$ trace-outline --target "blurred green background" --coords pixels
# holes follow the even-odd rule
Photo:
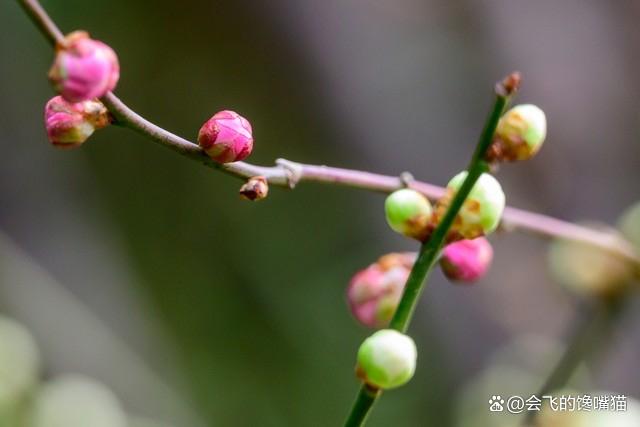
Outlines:
[[[79,372],[97,379],[114,391],[127,411],[178,426],[332,426],[341,424],[358,387],[353,372],[356,348],[368,332],[352,320],[343,299],[349,276],[387,251],[414,250],[416,245],[394,235],[384,224],[381,195],[307,183],[291,191],[273,188],[267,200],[254,204],[238,199],[239,181],[193,163],[126,130],[113,127],[99,132],[80,150],[58,152],[48,145],[42,123],[42,109],[52,92],[45,77],[53,52],[14,1],[3,1],[0,12],[0,311],[27,326],[40,346],[45,379],[62,372]],[[510,204],[573,220],[589,218],[613,224],[621,211],[637,199],[640,174],[640,27],[640,2],[372,0],[181,1],[152,0],[93,2],[74,0],[44,0],[43,4],[65,32],[83,28],[118,51],[123,74],[116,93],[139,113],[171,131],[193,139],[202,123],[220,109],[234,109],[251,120],[256,140],[251,162],[270,165],[276,157],[396,174],[408,169],[418,178],[442,185],[465,165],[490,104],[493,82],[515,68],[526,78],[518,101],[538,103],[547,113],[550,133],[544,151],[530,163],[505,166],[499,176]],[[411,333],[420,349],[417,376],[408,386],[381,399],[370,426],[456,425],[463,389],[492,365],[497,349],[525,336],[542,336],[554,348],[564,337],[576,306],[574,299],[550,283],[545,264],[545,243],[522,235],[495,236],[496,260],[490,275],[475,288],[452,287],[437,272],[422,301]],[[639,396],[637,315],[626,315],[603,364],[590,374],[598,387]],[[531,393],[505,370],[499,390],[488,393]]]

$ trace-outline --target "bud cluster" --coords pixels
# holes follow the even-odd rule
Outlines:
[[[446,193],[437,203],[434,210],[426,197],[414,190],[404,189],[396,191],[387,197],[385,204],[385,209],[387,221],[391,228],[398,233],[423,241],[429,238],[431,232],[440,223],[456,193],[466,178],[468,172],[464,171],[454,177],[448,184]],[[505,204],[505,196],[498,181],[491,174],[483,173],[474,186],[455,219],[446,241],[452,242],[463,239],[473,239],[493,232],[499,224]]]
[[[50,141],[57,147],[75,147],[81,145],[93,132],[109,123],[109,117],[105,108],[97,100],[116,88],[120,75],[119,59],[113,49],[101,41],[92,39],[86,31],[76,31],[67,35],[62,42],[57,45],[55,58],[49,72],[49,80],[60,97],[53,98],[47,105],[45,112],[45,124]],[[198,136],[198,142],[208,156],[218,163],[228,163],[243,160],[251,153],[253,146],[252,128],[249,122],[243,117],[232,111],[225,110],[216,114],[203,125]],[[244,196],[252,200],[264,198],[268,189],[267,183],[256,178],[248,182],[241,191]]]

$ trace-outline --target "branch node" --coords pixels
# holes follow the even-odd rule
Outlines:
[[[414,181],[415,183],[415,179],[411,173],[407,171],[405,171],[400,174],[399,178],[401,185],[405,188],[409,188]]]
[[[290,189],[294,189],[300,180],[302,176],[303,171],[301,165],[295,162],[290,161],[286,159],[281,158],[276,160],[275,164],[285,169],[287,184]]]

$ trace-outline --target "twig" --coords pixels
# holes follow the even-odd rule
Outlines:
[[[408,187],[420,192],[432,200],[438,200],[445,190],[438,186],[414,180],[405,180],[400,177],[355,170],[299,163],[279,158],[276,166],[269,167],[253,165],[245,162],[239,162],[221,165],[211,160],[198,145],[163,129],[145,119],[132,110],[112,93],[108,93],[102,100],[116,120],[115,124],[132,129],[142,135],[191,159],[241,179],[246,179],[256,176],[264,176],[270,185],[293,188],[299,182],[318,182],[385,193]],[[634,264],[640,271],[640,256],[629,242],[615,235],[581,226],[545,215],[507,207],[502,217],[501,228],[505,230],[518,230],[545,237],[562,238],[582,242],[602,248]],[[48,41],[54,46],[63,43],[63,35],[36,0],[17,0]]]

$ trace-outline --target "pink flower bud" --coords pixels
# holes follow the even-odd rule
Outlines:
[[[101,97],[110,91],[114,89],[119,79],[119,63],[115,52],[107,45],[99,41],[91,39],[86,32],[78,31],[71,33],[65,37],[65,42],[59,47],[53,64],[49,72],[49,79],[57,92],[70,102],[78,102]]]
[[[70,103],[60,96],[57,96],[48,101],[45,107],[45,124],[49,140],[54,146],[62,148],[72,148],[80,145],[87,140],[92,133],[97,129],[107,126],[110,122],[110,118],[107,110],[103,104],[98,101],[87,101],[76,103]]]
[[[354,275],[347,290],[347,299],[353,315],[359,322],[368,327],[377,328],[385,327],[391,319],[397,307],[412,266],[415,260],[415,254],[409,253],[392,253],[382,257],[375,263],[362,270]]]
[[[232,111],[225,110],[217,113],[201,126],[198,137],[198,143],[211,158],[217,162],[222,163],[228,163],[242,160],[247,157],[251,153],[253,146],[252,128],[249,122],[243,117]]]
[[[491,245],[487,239],[482,237],[471,240],[463,240],[450,244],[444,248],[440,261],[440,265],[444,273],[450,280],[459,282],[468,283],[473,282],[481,278],[489,269],[493,256],[493,250]]]

